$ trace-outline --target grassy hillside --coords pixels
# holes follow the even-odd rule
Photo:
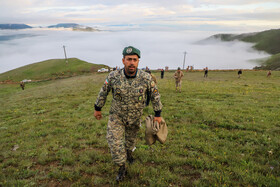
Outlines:
[[[264,51],[270,54],[276,54],[280,53],[280,44],[279,46],[280,40],[280,29],[273,29],[275,30],[270,30],[261,32],[244,34],[237,35],[231,34],[218,34],[211,37],[222,39],[220,40],[224,41],[228,41],[239,40],[246,42],[256,43],[254,46],[255,49]]]
[[[96,72],[98,68],[105,67],[105,65],[101,65],[93,64],[80,60],[76,58],[71,58],[69,59],[68,60],[68,64],[66,64],[64,59],[54,59],[36,63],[21,67],[4,73],[0,74],[0,81],[12,80],[13,81],[20,81],[24,79],[38,80],[42,80],[50,78],[54,78],[68,76],[72,76],[81,74],[89,72]]]
[[[280,70],[280,52],[279,54],[273,55],[267,60],[266,61],[262,66],[254,68],[257,69],[273,70]]]
[[[274,30],[270,30],[256,33],[251,33],[238,35],[230,34],[220,34],[212,36],[212,37],[222,39],[220,40],[225,41],[242,40],[240,41],[255,43],[253,47],[257,50],[265,51],[266,52],[270,54],[277,55],[271,59],[265,62],[260,68],[265,69],[271,69],[273,68],[274,70],[280,68],[280,64],[279,60],[277,61],[276,59],[279,59],[279,55],[275,54],[280,54],[280,29],[272,29]]]
[[[166,121],[169,129],[168,139],[165,144],[156,143],[150,147],[146,145],[144,139],[145,123],[142,122],[134,155],[136,159],[135,163],[128,167],[128,176],[119,186],[280,186],[280,142],[279,138],[280,128],[280,102],[279,98],[280,92],[280,71],[273,71],[271,78],[266,78],[266,71],[244,71],[241,78],[237,79],[237,72],[209,72],[209,78],[203,78],[203,72],[184,73],[182,93],[176,93],[173,72],[165,72],[165,79],[160,79],[160,72],[154,73],[158,79],[158,85],[164,107],[162,114]],[[0,186],[115,186],[115,176],[117,169],[112,162],[106,139],[106,128],[112,95],[108,95],[108,101],[102,110],[103,118],[100,122],[93,118],[94,102],[107,74],[90,74],[60,80],[28,84],[25,90],[21,90],[18,85],[0,85]],[[153,114],[151,106],[145,108],[144,115]]]
[[[270,54],[276,54],[280,53],[280,29],[276,29],[274,30],[270,30],[257,33],[252,35],[251,35],[246,36],[245,34],[241,40],[247,42],[256,43],[254,46],[255,49],[265,51]]]

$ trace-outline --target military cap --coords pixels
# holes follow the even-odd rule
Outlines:
[[[129,47],[125,47],[122,54],[124,55],[122,56],[131,55],[136,55],[140,58],[141,57],[140,50],[132,46],[127,46]]]

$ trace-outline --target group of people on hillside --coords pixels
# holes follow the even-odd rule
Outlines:
[[[161,114],[163,106],[161,102],[160,94],[157,85],[157,81],[155,77],[147,67],[145,71],[137,68],[141,57],[140,50],[132,46],[128,46],[123,49],[122,56],[123,54],[122,61],[124,68],[117,67],[107,76],[100,90],[94,105],[94,117],[99,121],[102,117],[102,113],[101,111],[105,104],[107,97],[110,92],[112,93],[112,100],[108,118],[106,138],[110,149],[112,159],[115,165],[118,166],[118,170],[115,181],[120,182],[124,180],[127,174],[127,169],[126,164],[133,164],[135,160],[133,153],[135,149],[137,134],[139,132],[141,121],[141,117],[143,113],[143,109],[148,105],[147,100],[150,100],[152,104],[154,112],[153,122],[159,124],[163,121]],[[182,79],[184,75],[179,66],[173,76],[175,80],[176,91],[181,92]],[[208,78],[208,66],[204,70],[204,77]],[[164,70],[161,68],[161,79],[164,79]],[[25,86],[24,81],[20,83],[20,85],[23,91]],[[238,72],[238,78],[240,78],[242,73],[241,68]],[[268,71],[267,77],[271,76],[271,71]]]
[[[242,74],[242,70],[241,68],[238,72],[238,78],[240,78]],[[267,77],[270,77],[271,75],[271,70],[269,70],[267,74]]]
[[[208,76],[208,67],[204,68],[204,77],[207,78]],[[238,74],[238,78],[241,78],[242,73],[242,69],[239,69],[237,73]],[[269,70],[267,74],[267,77],[270,77],[272,73],[271,74],[271,70]]]
[[[136,138],[140,128],[140,120],[143,113],[143,109],[151,102],[153,107],[154,113],[153,122],[160,124],[163,120],[161,116],[161,113],[163,106],[161,102],[156,78],[146,66],[146,71],[138,69],[138,63],[139,65],[141,55],[140,50],[132,46],[128,46],[123,49],[123,56],[122,60],[124,68],[117,67],[111,72],[109,74],[105,80],[96,100],[94,107],[95,108],[94,117],[99,121],[102,117],[101,110],[105,104],[108,94],[112,91],[113,97],[107,127],[107,140],[110,150],[113,162],[119,167],[116,178],[117,183],[123,181],[127,173],[126,161],[129,165],[134,163],[135,159],[133,156],[133,151],[135,150]],[[178,67],[173,76],[175,83],[176,91],[181,92],[182,80],[184,74],[182,70]],[[208,66],[204,70],[204,78],[208,78]],[[25,87],[25,83],[20,81],[20,86],[24,91]],[[237,73],[240,79],[242,74],[242,69],[239,69]],[[160,69],[162,80],[164,77],[164,69]],[[268,70],[267,77],[272,75],[271,70]]]

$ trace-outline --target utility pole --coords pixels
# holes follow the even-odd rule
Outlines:
[[[185,60],[187,52],[185,50],[184,55],[183,68],[184,71],[185,64]]]
[[[68,60],[66,54],[65,46],[63,45],[65,57],[66,66],[68,64]]]

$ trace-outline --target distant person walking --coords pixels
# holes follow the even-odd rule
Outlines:
[[[165,70],[161,69],[161,79],[165,78],[164,77],[164,71]]]
[[[151,73],[150,69],[146,66],[145,72],[149,73],[150,75]]]
[[[208,75],[208,68],[207,66],[204,70],[204,77],[206,77],[207,79]]]
[[[23,91],[25,87],[25,84],[22,80],[20,83],[20,87],[21,87]]]
[[[242,72],[241,68],[238,72],[238,78],[240,78],[242,73]]]
[[[184,75],[182,71],[181,72],[180,67],[178,67],[178,68],[174,75],[176,87],[176,93],[179,86],[179,90],[181,93],[181,88],[182,78]]]
[[[271,70],[269,70],[267,74],[267,77],[270,77],[272,73],[271,74]]]

